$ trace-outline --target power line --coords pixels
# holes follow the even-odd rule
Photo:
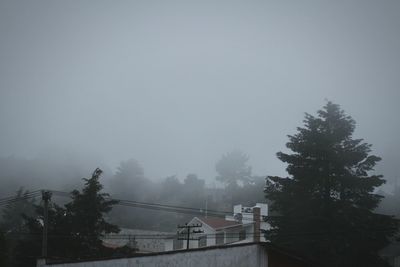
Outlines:
[[[188,210],[197,211],[202,210],[201,208],[197,208],[180,206],[169,205],[154,203],[137,202],[137,201],[126,200],[112,199],[123,203],[131,203],[135,204],[140,205],[154,206],[167,208],[184,210]],[[217,213],[222,214],[231,214],[231,212],[225,211],[208,210],[207,212]]]
[[[118,203],[114,205],[136,208],[140,208],[161,211],[176,213],[195,215],[205,215],[205,211],[200,208],[188,207],[183,206],[169,205],[157,203],[153,203],[143,202],[129,200],[117,199],[108,197],[105,199],[112,201],[117,201]],[[0,202],[0,207],[8,204],[35,197],[39,197],[42,191],[50,191],[53,195],[61,197],[67,197],[71,198],[71,193],[55,190],[35,190],[22,197],[9,197],[4,199],[3,202]],[[227,211],[207,210],[208,214],[218,217],[223,217],[226,215],[231,215],[232,213]]]
[[[7,197],[3,198],[0,198],[0,202],[8,201],[16,198],[20,198],[26,196],[28,196],[32,194],[40,193],[43,190],[34,190],[36,191],[32,191],[28,192],[30,191],[24,193],[19,196],[17,195],[18,196],[14,196],[16,195]]]
[[[185,214],[196,215],[204,215],[204,211],[203,211],[199,209],[186,209],[168,208],[160,206],[150,205],[144,205],[132,203],[125,203],[121,202],[123,203],[118,203],[115,205],[120,206],[148,209],[152,210],[168,212]],[[218,212],[212,213],[208,211],[208,214],[212,214],[215,216],[223,217],[222,216],[226,215],[226,213]]]
[[[12,197],[4,198],[1,200],[0,201],[0,206],[7,206],[7,205],[15,203],[21,201],[26,200],[30,200],[28,199],[39,197],[41,193],[40,194],[40,190],[36,190],[38,191],[35,191],[25,194],[21,196],[16,196]]]
[[[153,203],[134,201],[130,200],[116,199],[109,197],[105,198],[110,201],[117,201],[116,206],[120,206],[146,209],[158,211],[162,211],[176,213],[195,215],[205,215],[205,211],[200,208],[188,207],[183,206],[169,205],[157,203]],[[0,200],[0,207],[4,206],[24,200],[27,200],[31,198],[35,198],[40,196],[42,191],[47,191],[52,193],[56,196],[63,197],[67,197],[71,198],[71,194],[66,192],[54,190],[36,190],[22,196],[8,197]],[[223,217],[226,215],[231,215],[231,212],[225,211],[212,210],[208,210],[207,213],[217,217]]]
[[[114,205],[122,206],[140,208],[162,211],[180,213],[191,214],[202,215],[206,213],[201,208],[197,208],[181,206],[169,205],[157,203],[153,203],[143,202],[128,200],[112,198],[107,198],[105,199],[110,200],[118,201],[118,203]],[[210,213],[216,216],[223,216],[233,214],[227,211],[207,210],[207,213]],[[61,191],[49,190],[54,194],[59,196],[66,197],[72,197],[69,193]]]

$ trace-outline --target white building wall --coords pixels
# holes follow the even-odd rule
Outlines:
[[[253,209],[256,207],[260,208],[260,216],[264,217],[268,216],[268,204],[264,203],[255,203],[257,204],[253,207],[248,207],[242,206],[240,203],[239,205],[235,205],[233,209],[233,214],[241,214],[242,216],[242,223],[245,224],[250,224],[254,223],[254,218]],[[246,232],[246,238],[249,242],[253,242],[255,237],[251,234],[254,233],[254,226],[251,227],[245,226]],[[267,230],[268,230],[272,227],[268,223],[263,220],[263,218],[260,218],[260,229]],[[261,234],[260,239],[261,242],[266,242],[265,234]],[[226,216],[226,220],[235,220],[234,216]]]
[[[170,251],[174,250],[173,245],[173,239],[166,239],[165,242],[165,251]]]
[[[216,233],[218,232],[215,232],[207,236],[207,246],[215,246],[216,244]]]
[[[243,228],[239,227],[241,228],[232,227],[234,228],[229,228],[225,230],[224,229],[225,235],[225,243],[227,243],[227,244],[239,241],[239,231],[243,230]]]
[[[189,251],[182,251],[177,253],[143,256],[132,258],[119,259],[77,263],[59,264],[46,265],[38,261],[37,267],[43,267],[47,266],[52,267],[229,267],[233,266],[238,267],[246,267],[250,266],[257,267],[267,267],[267,253],[265,248],[256,244],[251,244],[253,245],[209,249],[205,250]]]

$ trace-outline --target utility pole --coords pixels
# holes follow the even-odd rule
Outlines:
[[[261,211],[259,207],[254,207],[253,210],[254,229],[254,242],[260,242],[261,231],[260,228],[260,220],[261,214],[260,216]]]
[[[137,245],[136,238],[134,235],[132,238],[132,235],[129,235],[129,239],[128,246],[134,250],[135,251],[137,251],[138,250]]]
[[[189,249],[189,240],[198,240],[198,238],[191,238],[190,235],[192,233],[203,233],[203,230],[190,230],[194,228],[198,228],[202,227],[202,224],[196,224],[188,225],[188,223],[184,224],[186,225],[178,225],[178,228],[182,229],[186,229],[187,233],[186,234],[186,238],[179,238],[178,236],[178,240],[186,240],[187,242],[186,249]],[[179,237],[179,232],[178,235]]]
[[[43,228],[42,248],[42,256],[43,258],[47,258],[47,249],[48,229],[48,205],[51,198],[51,192],[49,191],[42,191],[42,199],[44,202],[44,209]]]

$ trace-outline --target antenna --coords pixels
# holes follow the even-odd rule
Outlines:
[[[205,218],[207,218],[207,217],[208,213],[207,215],[208,211],[207,213],[208,205],[208,196],[206,193],[205,207]]]

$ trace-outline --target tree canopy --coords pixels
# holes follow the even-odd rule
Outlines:
[[[216,164],[216,170],[219,175],[215,178],[219,181],[223,183],[228,187],[232,187],[233,188],[238,187],[239,183],[246,184],[250,181],[251,177],[251,167],[247,164],[249,157],[240,150],[234,150],[227,153],[222,156],[220,160]]]
[[[145,177],[143,168],[137,160],[133,159],[129,159],[129,160],[121,162],[113,178],[110,182],[110,187],[111,193],[115,196],[123,199],[127,199],[127,198],[139,201],[143,201],[146,196],[146,192],[149,191],[150,185],[150,181]]]
[[[102,192],[102,184],[98,181],[102,172],[98,167],[92,174],[91,178],[82,178],[85,182],[83,189],[81,191],[75,190],[71,192],[72,200],[63,207],[51,202],[48,208],[48,256],[52,257],[68,259],[83,259],[111,255],[112,251],[103,246],[101,238],[108,233],[119,233],[119,228],[115,225],[108,223],[105,217],[107,213],[111,211],[112,207],[118,201],[108,199],[108,194]],[[40,248],[42,243],[41,234],[43,230],[44,210],[42,206],[36,206],[36,210],[37,216],[24,216],[26,226],[30,234],[18,243],[16,257],[18,261],[14,266],[34,266],[35,260],[40,254]]]
[[[266,235],[271,241],[303,254],[323,266],[385,266],[385,262],[378,256],[378,251],[389,243],[389,239],[396,231],[398,223],[393,217],[373,213],[382,197],[375,193],[375,189],[385,182],[382,176],[372,173],[375,164],[382,159],[371,154],[371,145],[366,143],[361,139],[354,139],[353,134],[355,127],[355,121],[344,113],[338,105],[328,102],[316,116],[306,114],[303,127],[299,127],[296,135],[289,135],[289,141],[286,145],[293,153],[278,152],[277,157],[288,165],[286,169],[290,176],[286,178],[271,176],[267,178],[266,197],[272,202],[271,209],[280,215],[269,219],[272,228]]]
[[[77,254],[82,254],[86,257],[93,257],[98,256],[102,248],[102,242],[100,238],[105,234],[119,232],[118,226],[108,223],[104,217],[104,215],[111,211],[113,205],[117,204],[118,201],[107,199],[110,196],[106,193],[100,193],[103,187],[99,181],[102,171],[98,167],[93,173],[90,179],[83,178],[85,185],[81,192],[77,190],[72,191],[72,201],[65,205],[66,209],[66,217],[69,217],[71,230]]]

